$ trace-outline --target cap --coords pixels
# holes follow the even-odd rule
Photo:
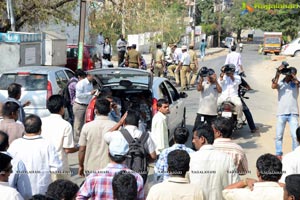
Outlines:
[[[187,46],[186,45],[182,45],[181,49],[183,50],[187,50]]]
[[[129,150],[129,146],[126,140],[124,139],[126,138],[113,138],[109,144],[109,153],[113,156],[123,156],[127,154]]]

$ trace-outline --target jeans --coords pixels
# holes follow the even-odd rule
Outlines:
[[[294,150],[298,145],[298,143],[296,137],[296,130],[298,127],[298,115],[294,114],[289,114],[287,115],[281,115],[277,116],[276,134],[275,145],[276,151],[276,155],[282,156],[282,144],[284,131],[286,123],[287,122],[289,122],[290,129],[290,133],[292,138],[292,150]]]

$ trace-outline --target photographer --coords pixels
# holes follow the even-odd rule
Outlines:
[[[206,121],[209,125],[216,118],[217,114],[217,104],[218,94],[222,92],[222,89],[217,80],[217,77],[213,69],[209,69],[206,67],[202,67],[199,72],[200,72],[200,80],[198,85],[197,86],[197,90],[200,92],[199,105],[194,125],[194,130],[196,130]]]
[[[238,95],[238,88],[241,83],[241,78],[240,76],[235,74],[235,65],[231,64],[227,64],[222,67],[220,76],[219,81],[220,86],[221,84],[222,89],[222,93],[220,97],[218,99],[218,105],[222,104],[223,101],[229,100],[234,104],[236,109],[238,122],[241,123],[242,113],[242,103],[240,98]]]
[[[275,144],[276,152],[276,156],[281,159],[283,153],[282,148],[283,136],[286,122],[289,122],[290,128],[290,133],[292,137],[292,149],[294,150],[298,145],[296,137],[296,130],[298,126],[298,121],[299,111],[297,102],[299,93],[299,81],[296,76],[297,72],[297,69],[293,67],[288,67],[288,63],[284,62],[277,68],[275,77],[272,81],[272,89],[277,89],[278,93],[278,107],[277,116],[276,135]],[[286,76],[280,81],[278,80],[281,74]]]

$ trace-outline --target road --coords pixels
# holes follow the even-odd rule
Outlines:
[[[275,74],[275,68],[278,67],[281,61],[271,61],[272,56],[257,55],[258,46],[253,44],[254,45],[245,45],[242,54],[242,61],[246,75],[247,75],[246,80],[254,90],[246,94],[249,98],[245,100],[245,101],[252,113],[256,125],[259,129],[259,133],[252,134],[247,124],[241,129],[236,131],[233,136],[235,142],[242,146],[247,155],[249,168],[249,173],[244,176],[250,178],[256,178],[256,168],[255,166],[257,158],[264,153],[275,153],[274,139],[275,137],[275,129],[277,105],[277,91],[271,89],[271,80]],[[195,111],[198,109],[198,93],[195,87],[191,90],[187,91],[188,96],[187,103],[187,126],[191,131],[193,126],[196,115]],[[217,55],[213,55],[214,58],[209,58],[203,62],[200,62],[200,66],[206,66],[215,70],[218,75],[220,74],[220,67],[224,64],[227,53],[227,50]],[[286,132],[284,138],[284,146],[283,148],[285,153],[291,151],[291,142],[289,134],[286,128]],[[287,58],[293,65],[291,66],[297,66],[296,64],[300,62],[300,58]],[[191,138],[187,145],[191,145]]]
[[[275,69],[281,61],[271,61],[271,56],[258,55],[257,53],[258,45],[245,45],[242,54],[242,58],[244,69],[247,75],[246,80],[254,90],[246,95],[251,99],[245,100],[252,113],[254,120],[259,128],[259,133],[251,134],[247,124],[241,129],[234,133],[233,138],[235,142],[239,144],[244,148],[247,155],[250,173],[245,176],[251,178],[256,178],[256,171],[255,164],[258,157],[265,153],[275,153],[274,143],[275,131],[274,125],[276,122],[277,98],[277,92],[271,89],[270,84],[275,72]],[[187,91],[188,96],[185,101],[187,106],[187,127],[191,131],[192,130],[198,107],[198,91],[194,88]],[[220,53],[206,57],[205,60],[200,62],[200,66],[206,66],[214,69],[219,75],[221,66],[224,64],[227,53],[226,50]],[[77,153],[69,155],[70,165],[71,169],[74,173],[71,180],[78,184],[79,184],[84,180],[77,175],[78,163]],[[291,151],[291,141],[287,129],[284,138],[284,153]],[[300,63],[300,58],[288,58],[288,62],[293,66],[298,66]],[[150,170],[150,175],[148,179],[151,181],[152,177],[152,170]],[[191,136],[188,145],[191,146]],[[152,183],[151,182],[147,184],[148,188]]]

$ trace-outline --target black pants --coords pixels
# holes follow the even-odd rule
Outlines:
[[[103,59],[108,59],[106,60],[111,61],[111,57],[110,54],[105,54],[104,52],[103,57]]]
[[[118,67],[124,60],[125,51],[118,51]]]
[[[243,112],[246,118],[248,125],[250,129],[251,130],[255,130],[256,128],[252,115],[249,109],[242,98],[241,99],[243,107]]]
[[[193,131],[198,129],[201,128],[201,127],[205,122],[209,124],[210,126],[214,120],[215,120],[217,116],[215,115],[216,116],[212,115],[204,115],[197,113],[197,116],[195,120]]]

